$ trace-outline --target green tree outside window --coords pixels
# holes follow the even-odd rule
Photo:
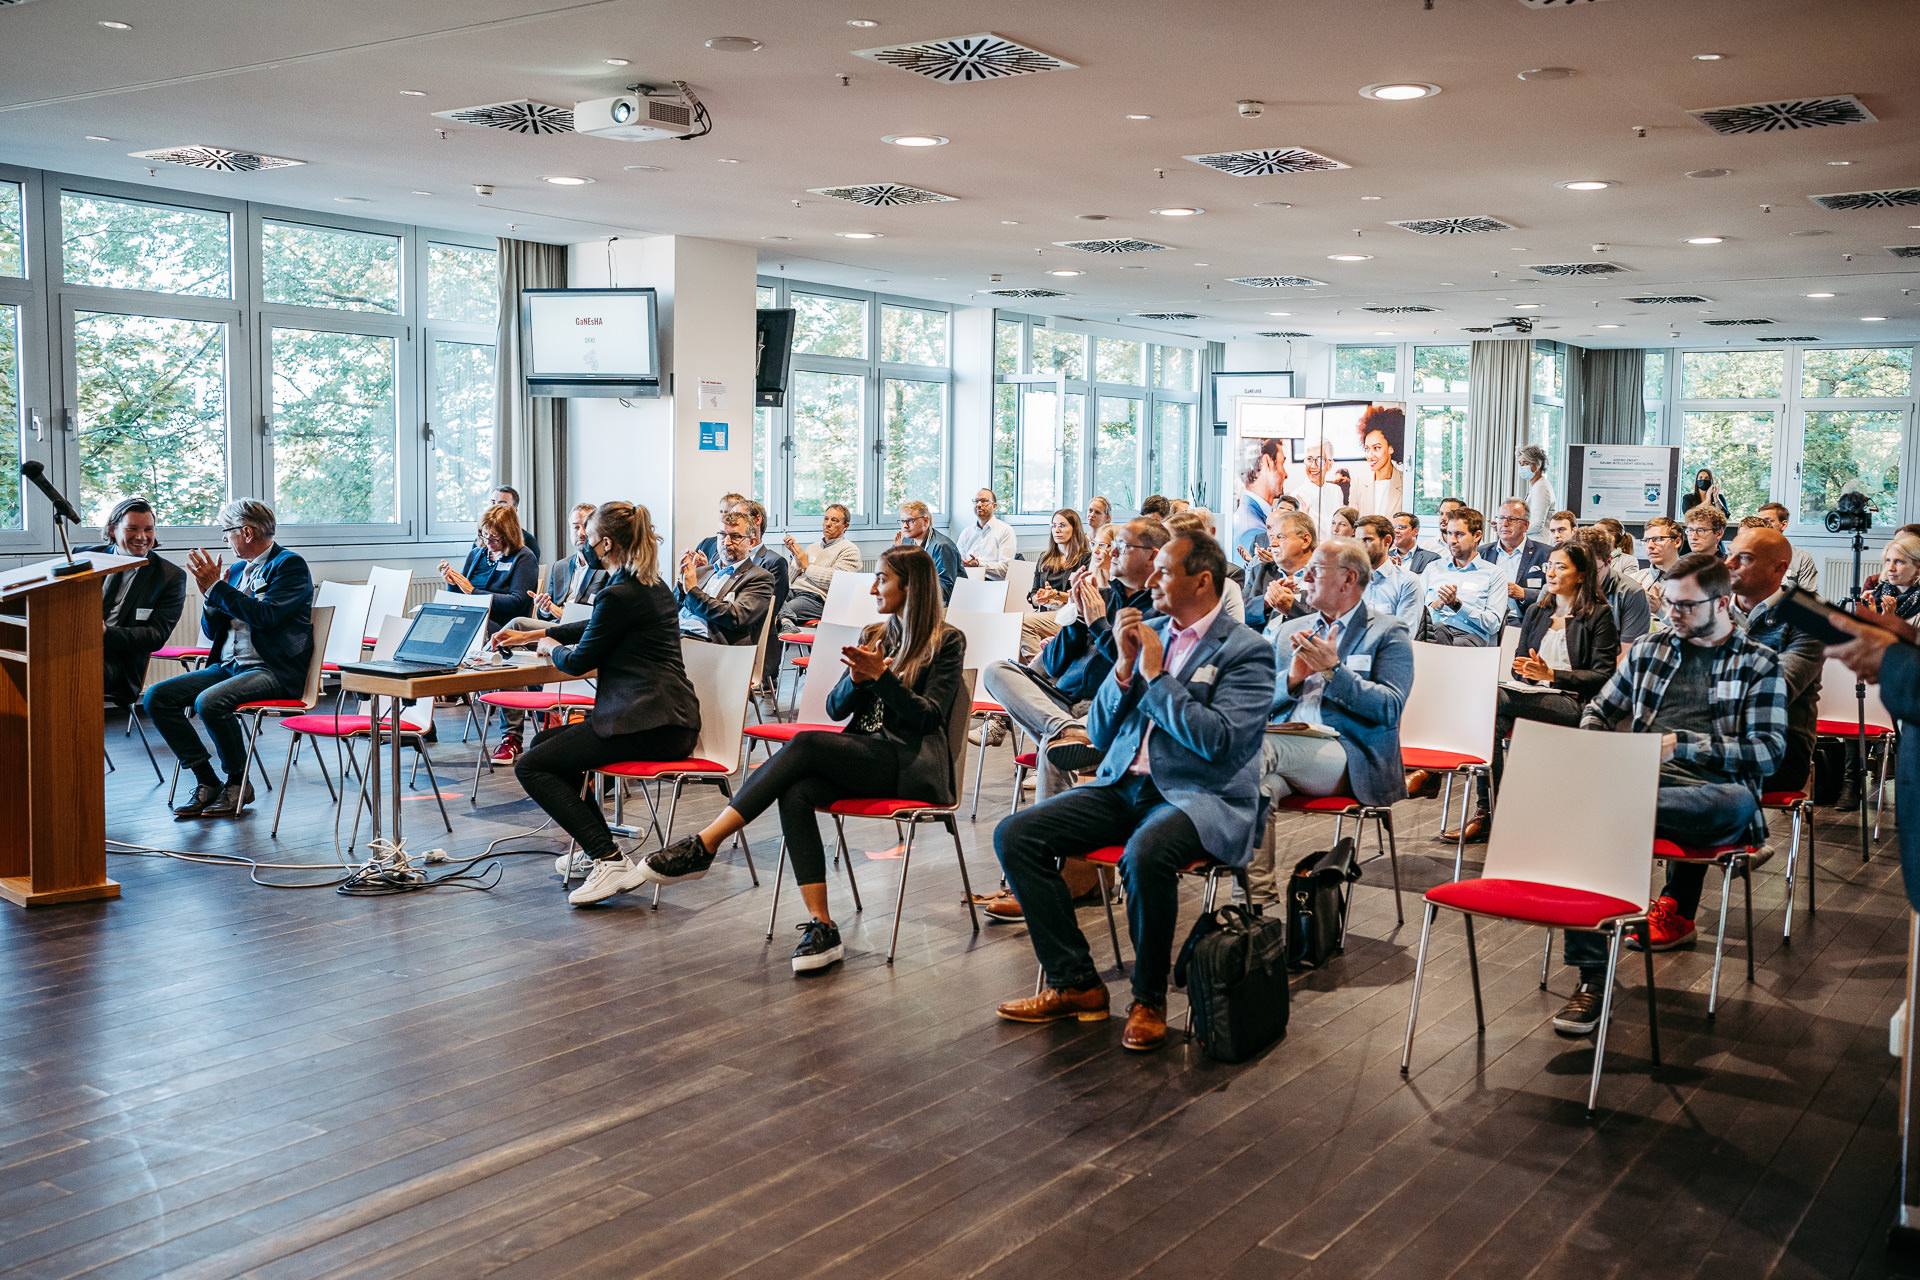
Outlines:
[[[272,392],[274,484],[273,506],[281,524],[391,524],[398,520],[396,392],[396,344],[392,338],[276,327],[272,332]]]
[[[1908,347],[1893,348],[1831,349],[1807,349],[1802,352],[1802,396],[1808,398],[1870,397],[1904,398],[1912,393],[1912,349]]]
[[[267,303],[394,315],[400,312],[400,242],[397,237],[269,221],[261,228],[262,298]]]
[[[1876,527],[1894,527],[1899,521],[1899,470],[1905,410],[1808,411],[1804,417],[1799,520],[1818,528],[1848,483],[1856,480],[1873,507],[1873,522]]]
[[[66,282],[90,286],[222,298],[231,297],[230,221],[226,213],[170,207],[69,193],[61,195],[63,276]]]
[[[138,494],[152,501],[162,525],[210,525],[227,497],[227,324],[111,313],[76,312],[74,320],[78,436],[81,474],[79,506],[86,522],[99,525],[122,497]]]

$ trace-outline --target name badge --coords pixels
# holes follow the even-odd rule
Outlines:
[[[1217,667],[1209,665],[1198,669],[1190,678],[1189,684],[1211,684],[1217,676]]]
[[[1372,654],[1352,654],[1346,661],[1346,665],[1357,674],[1370,674],[1372,665]]]
[[[147,620],[151,617],[153,610],[149,608],[135,609],[134,617],[136,621],[143,622]]]

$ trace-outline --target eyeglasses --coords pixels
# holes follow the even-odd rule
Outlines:
[[[1503,516],[1497,517],[1497,523],[1504,525],[1520,524],[1525,525],[1528,521],[1526,516]]]
[[[720,541],[726,541],[730,542],[735,541],[750,541],[750,535],[746,533],[729,531],[724,531],[716,535]]]
[[[1674,542],[1678,540],[1671,535],[1659,534],[1645,534],[1643,540],[1650,544],[1657,542]]]
[[[1720,596],[1710,596],[1704,598],[1692,600],[1684,600],[1668,597],[1663,600],[1663,608],[1666,612],[1676,615],[1685,615],[1702,606],[1711,606]]]
[[[248,526],[242,525],[235,526],[228,526],[223,528],[223,535],[231,535],[247,531]]]

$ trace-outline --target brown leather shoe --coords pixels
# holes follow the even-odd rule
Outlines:
[[[1416,769],[1406,773],[1406,784],[1410,798],[1433,798],[1439,794],[1440,786],[1440,776],[1423,769]]]
[[[1486,843],[1489,822],[1485,815],[1477,813],[1465,824],[1464,844]],[[1458,843],[1463,841],[1459,827],[1440,832],[1439,840]]]
[[[1081,773],[1097,768],[1105,753],[1092,746],[1085,730],[1077,725],[1069,725],[1061,730],[1050,742],[1047,749],[1047,760],[1055,767],[1069,773]]]
[[[985,902],[984,913],[991,923],[1024,923],[1024,913],[1016,897],[1010,892],[1001,892]]]
[[[1135,1000],[1129,1007],[1128,1018],[1122,1039],[1123,1048],[1134,1051],[1153,1051],[1163,1046],[1167,1037],[1167,1024],[1164,1009]]]
[[[1082,1021],[1106,1020],[1110,1015],[1109,994],[1104,984],[1086,988],[1060,990],[1045,988],[1039,995],[1006,1002],[998,1006],[997,1013],[1002,1018],[1018,1022],[1043,1023],[1072,1018]]]

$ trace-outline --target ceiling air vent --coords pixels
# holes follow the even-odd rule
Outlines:
[[[1920,258],[1920,245],[1911,245],[1907,246],[1886,246],[1886,251],[1898,258]]]
[[[1877,208],[1906,207],[1920,205],[1920,187],[1848,193],[1815,195],[1807,197],[1816,205],[1832,211],[1848,211]]]
[[[433,113],[437,117],[473,125],[522,134],[541,135],[563,134],[574,132],[573,111],[569,108],[531,100],[516,100]]]
[[[1267,338],[1282,339],[1302,339],[1311,337],[1309,333],[1297,331],[1259,331],[1256,336]]]
[[[1592,3],[1596,0],[1521,0],[1522,4],[1531,9],[1542,9],[1565,8],[1585,3]]]
[[[915,205],[954,201],[956,197],[900,184],[879,183],[814,189],[809,189],[809,194],[816,194],[860,205],[881,207]]]
[[[1464,328],[1460,331],[1470,333],[1490,333],[1494,331],[1491,326],[1473,326]]]
[[[1190,155],[1182,158],[1236,177],[1265,176],[1345,169],[1350,166],[1315,152],[1299,148],[1273,148]]]
[[[1394,221],[1387,224],[1420,235],[1454,235],[1518,229],[1511,224],[1490,216],[1459,217]]]
[[[304,165],[305,161],[202,145],[187,145],[130,153],[130,157],[223,172],[250,172]]]
[[[1745,318],[1743,319],[1717,319],[1701,321],[1705,325],[1711,327],[1743,327],[1772,325],[1776,322],[1769,318]]]
[[[1140,312],[1128,313],[1130,317],[1162,321],[1182,321],[1195,320],[1203,318],[1200,314],[1180,311],[1173,312]]]
[[[1072,296],[1064,292],[1042,288],[1009,288],[984,291],[992,296],[1008,298],[1027,299],[1062,298]]]
[[[1437,312],[1437,308],[1421,305],[1401,305],[1397,306],[1373,306],[1360,308],[1369,313],[1389,315],[1428,313]]]
[[[1172,246],[1131,238],[1117,238],[1060,242],[1052,242],[1057,246],[1098,254],[1123,254],[1152,251],[1169,250]]]
[[[1622,299],[1632,304],[1653,306],[1704,304],[1713,301],[1707,297],[1696,295],[1664,295],[1660,296],[1649,296],[1629,297]]]
[[[1689,111],[1690,115],[1718,134],[1735,135],[1779,132],[1811,128],[1874,122],[1877,118],[1852,95],[1832,96]]]
[[[1824,340],[1816,336],[1806,335],[1797,335],[1793,336],[1763,336],[1756,338],[1758,342],[1773,343],[1802,342],[1819,342]]]
[[[1324,287],[1327,283],[1311,278],[1296,276],[1263,276],[1259,277],[1230,278],[1227,282],[1254,288]]]
[[[1605,262],[1576,262],[1567,263],[1531,265],[1527,269],[1543,276],[1556,277],[1567,277],[1608,275],[1622,272],[1627,269],[1615,263]]]
[[[857,51],[855,55],[942,82],[957,83],[1002,79],[1063,69],[1076,69],[1076,65],[989,32]]]

